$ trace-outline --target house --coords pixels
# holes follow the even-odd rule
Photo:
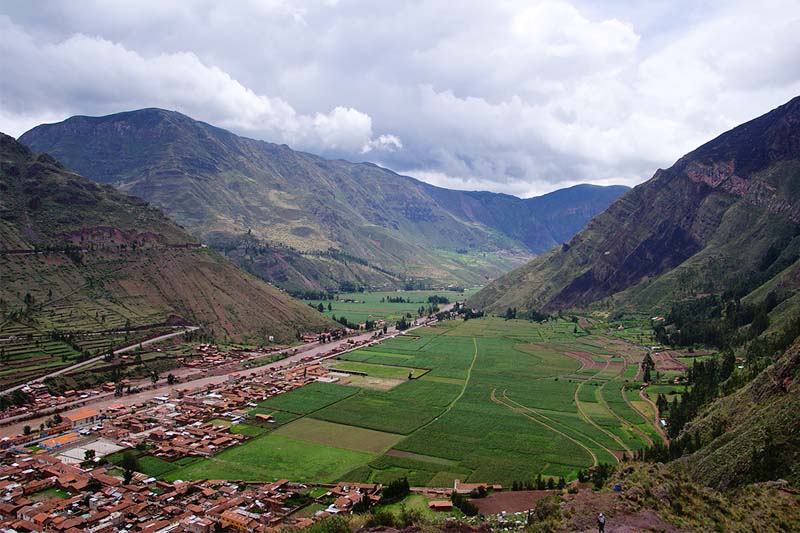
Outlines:
[[[65,416],[63,418],[70,423],[72,428],[82,427],[94,424],[100,420],[100,413],[93,409],[83,409]]]
[[[248,531],[252,530],[260,524],[251,516],[252,514],[237,508],[224,511],[220,516],[220,525],[224,528],[228,528],[240,531]]]
[[[433,511],[442,512],[451,511],[453,507],[452,502],[448,500],[441,500],[437,501],[432,501],[428,503],[428,507]]]
[[[73,432],[49,439],[44,440],[39,443],[39,446],[47,450],[52,450],[71,443],[75,442],[81,438],[78,433]]]

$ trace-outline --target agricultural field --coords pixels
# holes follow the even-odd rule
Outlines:
[[[385,483],[406,475],[413,486],[451,487],[454,480],[508,484],[542,476],[574,478],[578,470],[601,463],[614,463],[659,439],[651,406],[640,397],[636,377],[645,349],[615,336],[590,333],[570,321],[535,322],[488,318],[465,321],[446,321],[433,327],[417,329],[377,345],[347,353],[330,362],[334,369],[349,370],[366,379],[393,381],[393,387],[381,390],[352,381],[349,385],[316,383],[266,400],[252,411],[276,416],[279,427],[221,454],[169,473],[167,479],[223,478],[257,480],[290,479],[307,482],[351,481]]]
[[[110,300],[89,304],[71,305],[64,303],[53,305],[42,305],[31,316],[19,319],[0,321],[0,390],[29,380],[51,371],[80,362],[84,358],[90,358],[166,331],[165,327],[154,325],[152,316],[136,314],[121,314],[124,308]]]
[[[447,298],[451,303],[465,299],[476,292],[476,289],[467,289],[463,292],[458,292],[445,290],[425,291],[396,291],[353,293],[344,293],[337,295],[339,299],[331,300],[311,300],[307,302],[316,307],[322,303],[324,313],[338,318],[345,317],[351,322],[356,323],[379,320],[396,321],[407,314],[417,318],[417,311],[421,306],[428,307],[428,298],[432,296],[439,296]],[[390,298],[402,298],[406,302],[388,302]]]

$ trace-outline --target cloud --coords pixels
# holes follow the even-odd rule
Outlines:
[[[163,53],[147,57],[103,38],[77,34],[54,44],[38,44],[33,37],[4,17],[0,17],[0,31],[8,38],[0,42],[0,71],[16,73],[13,77],[4,76],[0,83],[4,97],[0,111],[3,127],[16,134],[36,125],[44,116],[51,120],[59,114],[49,110],[63,110],[60,115],[86,112],[83,107],[87,101],[95,112],[112,112],[148,106],[174,109],[241,133],[288,143],[303,149],[357,154],[364,146],[379,146],[387,139],[395,139],[397,148],[402,146],[397,137],[384,135],[373,139],[372,121],[369,115],[349,107],[337,106],[327,113],[300,114],[285,100],[257,93],[243,85],[217,66],[204,64],[193,52]]]
[[[384,134],[362,146],[361,153],[363,154],[368,153],[374,150],[378,151],[395,152],[403,148],[402,142],[397,136],[389,134]]]
[[[153,105],[177,110],[245,135],[287,144],[329,156],[369,160],[431,182],[464,189],[482,188],[526,196],[581,182],[637,184],[705,141],[800,94],[800,7],[795,0],[672,2],[640,6],[618,1],[560,0],[465,0],[455,9],[445,0],[411,0],[401,3],[292,1],[244,2],[231,5],[204,0],[189,4],[169,1],[75,3],[57,0],[43,4],[8,3],[1,8],[0,70],[14,74],[0,78],[0,127],[16,134],[44,119],[64,118],[72,113],[100,114]]]

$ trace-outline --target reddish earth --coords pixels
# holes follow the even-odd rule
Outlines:
[[[587,488],[575,494],[568,494],[563,497],[562,512],[567,521],[565,531],[573,531],[582,532],[597,531],[597,515],[602,512],[606,517],[605,533],[629,533],[647,531],[657,531],[667,533],[684,533],[685,531],[663,520],[650,510],[634,511],[630,508],[630,503],[623,499],[619,493],[595,492]]]
[[[487,515],[493,515],[498,514],[504,511],[508,513],[519,512],[525,512],[534,508],[536,502],[554,492],[543,490],[529,490],[525,491],[495,492],[484,498],[473,499],[469,500],[476,505],[480,514]]]
[[[561,351],[562,354],[577,360],[581,363],[582,367],[578,370],[601,370],[606,367],[606,362],[597,362],[593,360],[593,354],[587,352],[575,350],[569,351]]]
[[[684,363],[680,362],[675,358],[682,355],[678,352],[671,351],[656,352],[651,355],[656,367],[656,370],[662,372],[682,372],[686,371],[687,367]]]

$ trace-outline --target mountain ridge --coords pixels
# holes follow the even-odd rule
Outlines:
[[[342,275],[349,283],[394,286],[398,281],[380,271],[396,272],[404,280],[423,280],[435,284],[481,284],[557,244],[564,231],[555,236],[548,227],[568,225],[566,233],[573,232],[623,191],[621,187],[606,189],[576,189],[574,193],[588,198],[559,210],[558,203],[497,194],[446,190],[373,164],[330,160],[281,145],[246,138],[175,112],[151,108],[100,117],[77,116],[56,124],[37,126],[19,138],[38,151],[48,152],[90,178],[115,185],[158,206],[211,246],[226,247],[245,234],[302,252],[323,252],[333,248],[364,261],[367,272],[353,272],[339,264],[313,262],[331,278]],[[547,206],[547,220],[540,220],[533,211]],[[318,289],[323,287],[299,283],[294,288]],[[303,278],[304,270],[283,273]]]
[[[473,304],[493,310],[513,307],[551,311],[573,307],[584,307],[611,297],[628,308],[664,309],[682,291],[678,278],[697,281],[696,293],[719,292],[760,269],[762,259],[769,250],[794,249],[800,205],[795,199],[800,186],[800,98],[796,98],[775,110],[724,133],[681,158],[670,169],[659,169],[651,179],[629,191],[588,223],[586,227],[561,247],[498,279],[475,296]]]
[[[0,134],[0,238],[2,272],[0,291],[4,315],[21,314],[32,327],[48,331],[51,315],[46,305],[31,306],[30,302],[60,301],[59,306],[78,310],[88,305],[130,310],[134,326],[177,321],[205,327],[222,338],[264,340],[270,335],[284,342],[296,340],[298,332],[323,329],[334,325],[325,317],[239,269],[172,222],[161,211],[150,206],[140,199],[121,193],[109,185],[101,185],[68,170],[48,154],[36,154],[7,135]]]

